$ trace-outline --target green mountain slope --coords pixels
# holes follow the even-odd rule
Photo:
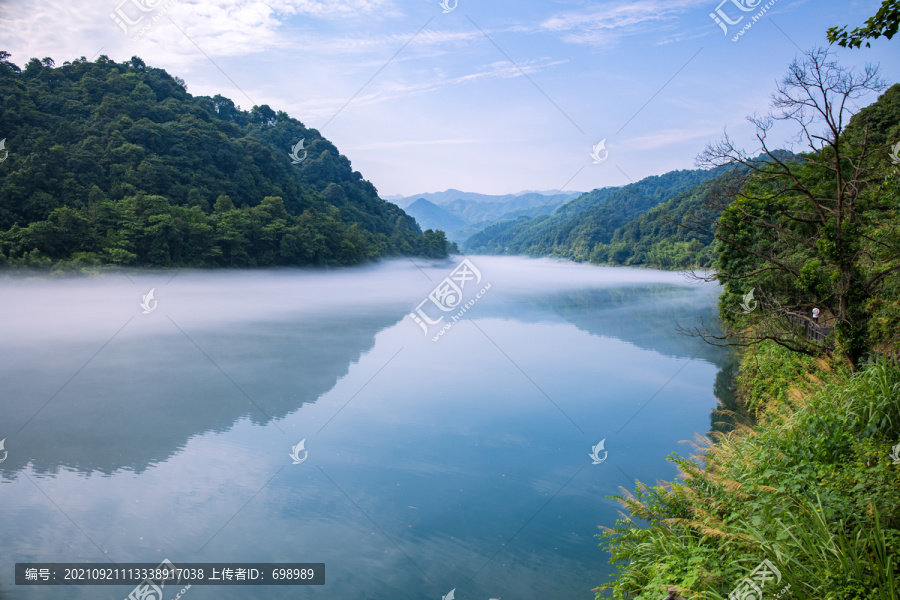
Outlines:
[[[700,231],[696,227],[697,223],[708,224],[717,220],[721,213],[708,207],[709,195],[724,184],[726,178],[736,176],[730,171],[694,187],[655,207],[616,230],[609,244],[596,244],[590,255],[590,261],[596,263],[650,266],[666,269],[679,269],[693,267],[711,268],[715,255],[712,234]]]
[[[15,266],[114,264],[145,266],[248,266],[348,264],[397,253],[445,257],[446,243],[441,232],[422,234],[414,220],[396,206],[380,199],[373,185],[351,168],[350,161],[317,131],[263,104],[245,112],[224,96],[195,97],[187,93],[185,83],[160,69],[147,67],[138,57],[121,64],[102,56],[93,64],[81,59],[55,68],[52,59],[32,59],[23,70],[8,62],[8,54],[0,52],[0,121],[8,155],[0,166],[0,265]],[[304,143],[295,165],[288,153],[302,139]]]
[[[507,221],[513,221],[522,217],[533,218],[543,215],[550,215],[554,213],[564,201],[557,198],[546,203],[528,208],[522,208],[503,213],[496,216],[488,215],[490,218],[473,223],[454,231],[451,235],[448,231],[447,236],[453,242],[464,243],[472,236],[495,224]]]
[[[564,203],[567,198],[560,196],[545,196],[538,194],[527,194],[507,200],[492,202],[459,199],[441,204],[442,208],[472,224],[482,222],[492,222],[509,218],[508,215],[517,213],[526,214],[550,213]]]
[[[618,228],[681,193],[705,182],[717,175],[717,171],[699,170],[682,170],[646,178],[638,182],[617,188],[605,188],[594,190],[562,206],[552,215],[544,215],[496,224],[469,238],[465,245],[466,252],[499,253],[560,256],[587,260],[596,247],[610,242]]]
[[[420,227],[427,229],[439,229],[448,233],[452,239],[452,232],[466,225],[466,221],[449,212],[443,208],[434,204],[423,198],[421,198],[405,208],[406,213],[415,218]]]
[[[498,222],[514,220],[522,216],[532,217],[551,214],[564,203],[580,194],[567,192],[550,195],[535,192],[501,195],[486,195],[450,189],[445,191],[425,194],[411,203],[408,198],[395,199],[395,203],[404,207],[408,214],[414,216],[422,227],[438,227],[444,231],[449,240],[462,244],[471,236]]]

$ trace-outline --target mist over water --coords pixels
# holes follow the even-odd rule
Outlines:
[[[407,311],[451,271],[458,261],[449,260],[398,259],[361,267],[348,267],[330,270],[294,269],[243,271],[201,271],[193,270],[112,272],[98,276],[55,276],[7,274],[0,282],[0,308],[6,316],[0,324],[0,333],[13,342],[40,339],[54,340],[106,335],[99,326],[119,323],[114,319],[142,314],[139,304],[143,295],[153,288],[161,311],[185,319],[198,326],[214,327],[241,322],[276,321],[298,315],[325,312],[361,311],[377,307],[396,307]],[[644,284],[688,285],[683,274],[642,269],[597,267],[550,259],[480,256],[472,259],[494,288],[492,295],[525,295]]]
[[[0,548],[0,598],[125,598],[131,587],[15,587],[12,576],[14,562],[303,562],[326,563],[325,587],[193,587],[185,594],[193,598],[439,598],[455,587],[457,598],[587,598],[612,570],[594,535],[615,522],[617,506],[605,497],[637,479],[648,483],[676,476],[665,455],[690,450],[678,443],[708,431],[715,375],[726,364],[724,355],[676,332],[676,326],[714,318],[717,287],[688,282],[682,274],[646,270],[596,267],[543,259],[469,256],[489,289],[436,343],[408,316],[460,263],[401,259],[357,268],[327,270],[131,272],[88,277],[7,276],[0,284],[0,380],[0,432],[9,455],[0,466],[0,527],[7,541]],[[295,466],[288,454],[304,438],[309,460]],[[588,455],[602,438],[609,457],[595,466]],[[141,300],[153,288],[156,306],[144,315]]]

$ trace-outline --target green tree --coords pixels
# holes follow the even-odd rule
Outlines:
[[[792,350],[814,355],[823,348],[798,333],[794,322],[811,323],[813,307],[822,309],[822,322],[834,327],[838,347],[853,366],[859,364],[868,347],[869,300],[883,287],[885,280],[900,271],[900,248],[893,237],[883,235],[882,225],[897,208],[897,198],[879,193],[884,174],[877,168],[886,148],[872,146],[867,135],[854,138],[843,135],[851,114],[849,105],[865,95],[885,88],[874,66],[860,71],[838,66],[826,50],[814,50],[794,62],[773,96],[773,111],[766,117],[752,117],[763,154],[755,159],[735,146],[727,135],[721,142],[710,144],[698,160],[705,165],[743,165],[751,174],[719,192],[717,203],[723,214],[713,229],[720,248],[713,277],[725,285],[720,307],[726,328],[725,337],[702,332],[711,341],[731,340],[741,346],[769,340]],[[810,152],[788,159],[768,147],[766,135],[777,121],[795,122]],[[743,297],[753,290],[760,310],[740,309]],[[863,122],[858,126],[865,132],[869,126]]]
[[[183,81],[134,57],[120,64],[102,55],[93,63],[81,58],[56,67],[51,58],[29,60],[24,71],[9,62],[9,53],[0,50],[0,119],[10,152],[0,184],[0,251],[3,267],[54,265],[67,266],[125,265],[250,267],[284,264],[349,264],[402,253],[435,252],[416,225],[401,209],[378,198],[377,191],[330,142],[288,115],[264,105],[244,111],[227,97],[191,97]],[[303,137],[310,155],[301,165],[292,165],[286,150]]]
[[[865,25],[854,29],[848,33],[847,26],[828,28],[827,37],[830,43],[836,43],[842,47],[859,48],[864,40],[872,40],[883,36],[890,40],[897,32],[900,25],[900,0],[884,0],[877,13],[865,21]],[[866,47],[870,47],[870,41],[865,41]]]

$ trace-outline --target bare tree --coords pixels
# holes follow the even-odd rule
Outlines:
[[[844,134],[858,99],[886,88],[875,66],[852,70],[838,65],[827,49],[816,49],[795,60],[773,94],[770,114],[750,117],[760,148],[752,154],[742,151],[726,133],[720,141],[708,145],[697,161],[700,166],[735,166],[734,174],[709,201],[722,215],[715,223],[697,223],[692,227],[714,234],[719,246],[718,268],[709,278],[722,281],[726,289],[720,304],[725,332],[717,335],[705,328],[692,330],[712,343],[745,345],[771,340],[794,351],[816,354],[822,347],[797,331],[797,325],[812,324],[812,308],[822,309],[818,325],[833,326],[838,347],[855,366],[866,351],[867,300],[879,290],[885,278],[900,269],[897,237],[885,229],[887,211],[896,209],[896,198],[878,192],[884,180],[876,156],[885,157],[885,147],[874,147],[869,140],[868,124],[863,122],[853,140]],[[800,155],[771,148],[766,136],[778,122],[791,122],[798,128],[796,140],[807,149]],[[747,303],[748,290],[756,296]]]

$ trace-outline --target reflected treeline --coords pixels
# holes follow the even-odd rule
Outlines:
[[[727,363],[717,374],[714,385],[714,394],[720,404],[719,410],[712,413],[710,418],[711,428],[710,433],[728,433],[734,430],[736,424],[755,425],[755,420],[751,414],[747,412],[746,408],[737,401],[736,377],[739,369],[739,359],[736,349],[727,349]]]
[[[326,316],[316,313],[279,322],[222,323],[219,327],[191,328],[190,324],[180,324],[190,339],[166,323],[152,335],[126,327],[39,412],[40,408],[67,379],[59,365],[75,365],[70,357],[85,355],[84,343],[72,342],[4,350],[28,354],[24,368],[0,370],[6,388],[17,400],[4,405],[3,424],[8,459],[0,465],[0,474],[8,477],[30,464],[37,473],[53,473],[61,467],[81,472],[110,474],[123,468],[139,472],[174,455],[194,435],[227,430],[243,418],[259,425],[287,415],[332,389],[361,355],[374,347],[376,334],[406,317],[407,306],[368,307],[363,315],[340,310]],[[514,301],[480,305],[475,317],[498,316],[532,323],[560,318],[593,335],[613,337],[668,356],[704,359],[722,368],[721,381],[729,380],[727,352],[678,333],[676,325],[688,326],[701,317],[707,322],[715,320],[715,288],[657,284],[583,290],[544,295],[527,295]],[[724,382],[715,391],[727,408],[734,408]],[[37,413],[20,434],[13,433]]]
[[[735,349],[717,347],[679,332],[680,328],[688,329],[702,320],[708,326],[717,322],[716,298],[719,291],[718,287],[686,287],[663,284],[603,289],[585,290],[550,296],[544,299],[552,310],[581,329],[595,335],[610,336],[665,355],[706,360],[719,367],[714,386],[714,395],[720,403],[719,410],[712,412],[710,418],[711,432],[726,433],[732,431],[736,423],[752,424],[752,417],[737,403],[736,378],[739,362]]]
[[[679,332],[679,327],[689,328],[703,320],[706,324],[715,323],[717,319],[716,299],[719,289],[712,286],[679,286],[668,284],[653,284],[603,289],[584,290],[549,296],[543,299],[549,308],[580,329],[592,334],[613,337],[662,354],[682,358],[696,357],[721,367],[727,364],[726,353],[722,350]]]
[[[679,328],[688,329],[702,321],[709,326],[717,322],[716,298],[720,290],[717,286],[679,286],[668,284],[650,284],[623,287],[581,290],[535,298],[533,302],[552,311],[580,329],[594,335],[612,337],[667,356],[705,360],[719,367],[713,391],[720,404],[720,410],[710,414],[711,432],[727,433],[732,430],[736,422],[751,423],[751,418],[737,402],[735,383],[739,359],[733,349],[716,347],[680,332]],[[541,315],[545,311],[522,307],[522,314]]]
[[[9,477],[29,464],[37,473],[52,473],[62,467],[85,473],[97,472],[108,474],[124,468],[140,473],[152,464],[167,460],[197,434],[226,430],[245,417],[257,424],[281,418],[330,390],[360,356],[374,346],[376,334],[404,317],[402,307],[364,314],[297,317],[288,322],[224,324],[217,330],[206,329],[195,331],[182,324],[190,339],[171,326],[165,334],[129,336],[128,327],[101,351],[18,435],[13,434],[49,399],[55,389],[44,395],[36,393],[35,381],[60,381],[61,358],[84,353],[82,344],[56,344],[40,348],[41,360],[29,361],[28,368],[2,372],[7,390],[28,390],[19,401],[5,403],[3,421],[8,459],[0,465],[0,474]]]

